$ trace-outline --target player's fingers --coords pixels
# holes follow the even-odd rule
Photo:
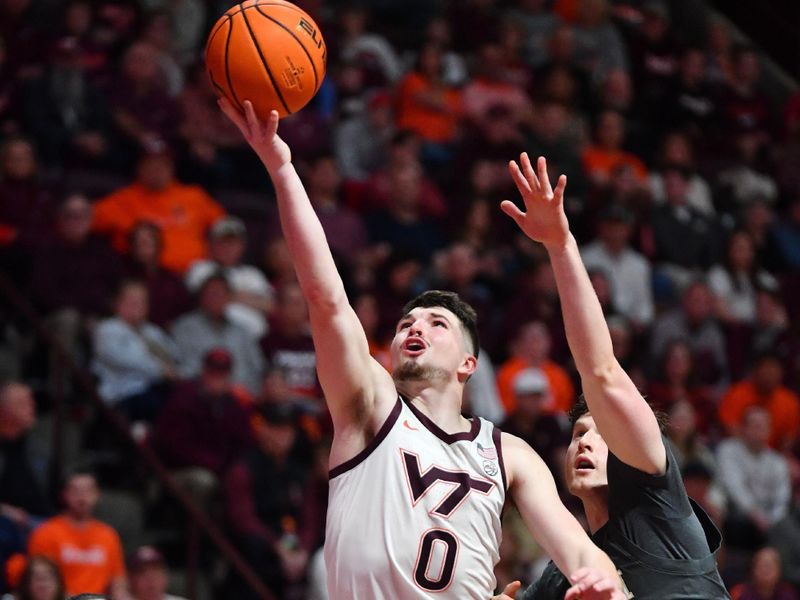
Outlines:
[[[524,219],[525,215],[514,203],[508,200],[504,200],[500,205],[501,210],[515,221],[520,228]]]
[[[567,176],[563,174],[559,178],[556,187],[554,191],[554,201],[559,204],[563,203],[564,194],[567,181]]]
[[[504,590],[503,594],[508,596],[513,599],[521,586],[521,581],[513,581],[506,586]]]
[[[252,102],[249,100],[244,100],[243,104],[245,116],[250,132],[251,136],[255,136],[261,134],[262,130],[262,126],[255,112]]]
[[[540,182],[533,168],[527,153],[523,152],[520,156],[520,163],[522,167],[522,171],[532,190],[540,191],[541,187]]]
[[[272,110],[269,115],[267,125],[266,132],[268,139],[272,139],[277,133],[279,121],[279,114],[276,110]]]
[[[537,161],[538,179],[545,193],[549,195],[553,193],[547,170],[547,165],[545,157],[540,156]]]
[[[218,104],[223,112],[240,130],[246,136],[248,132],[247,124],[239,110],[226,98],[223,97],[218,99]]]
[[[516,186],[524,198],[532,191],[529,183],[521,171],[519,165],[513,160],[509,162],[509,170]]]

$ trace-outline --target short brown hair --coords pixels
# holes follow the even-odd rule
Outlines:
[[[586,414],[591,414],[585,398],[584,394],[580,394],[576,401],[568,413],[568,417],[570,424],[573,428],[577,421]],[[656,417],[660,429],[662,433],[665,433],[668,422],[668,417],[666,413],[654,407],[648,402],[649,405]]]
[[[462,326],[468,334],[472,345],[472,354],[477,358],[479,354],[479,339],[477,327],[477,315],[473,307],[459,297],[457,293],[439,290],[430,290],[419,295],[407,303],[403,308],[403,315],[407,315],[415,308],[425,308],[440,307],[448,310],[458,318]]]

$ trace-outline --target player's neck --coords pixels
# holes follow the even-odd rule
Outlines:
[[[594,534],[608,522],[608,500],[606,490],[602,492],[593,490],[580,498],[583,504],[584,510],[591,535]]]
[[[410,390],[399,390],[414,406],[429,418],[440,428],[448,434],[452,434],[470,430],[471,425],[461,414],[463,387],[454,388],[451,384],[443,389],[432,386]],[[412,388],[417,387],[412,384]]]

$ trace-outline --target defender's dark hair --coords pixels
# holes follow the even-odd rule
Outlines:
[[[571,427],[574,427],[575,423],[583,416],[590,413],[584,394],[580,394],[575,403],[568,413],[568,417]],[[648,402],[656,417],[660,431],[665,434],[668,423],[668,415],[664,412],[654,407]]]
[[[438,290],[430,290],[419,295],[407,303],[402,310],[403,315],[407,315],[412,310],[419,307],[424,308],[440,307],[449,310],[458,318],[462,326],[468,332],[472,347],[472,353],[477,358],[479,354],[479,340],[477,328],[477,316],[475,310],[467,303],[460,298],[457,293]]]

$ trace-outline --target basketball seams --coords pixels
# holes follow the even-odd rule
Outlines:
[[[228,64],[230,42],[232,34],[235,19],[231,16],[228,17],[230,23],[227,37],[225,45],[224,60],[224,66],[225,74],[229,89],[234,101],[240,110],[244,110],[242,104],[238,98],[233,85],[230,74],[230,70]]]
[[[231,17],[227,15],[223,15],[216,27],[210,32],[206,45],[206,54],[211,45],[213,40],[216,35],[222,28],[225,24],[231,20]]]
[[[260,10],[260,5],[258,4],[247,8],[255,8],[258,13],[280,27],[292,36],[305,53],[311,66],[314,76],[315,83],[314,90],[314,95],[318,91],[319,79],[315,63],[310,53],[300,38],[290,29],[281,22],[273,17],[265,13]],[[283,6],[276,4],[271,4],[275,6]]]
[[[247,26],[251,39],[273,87],[279,100],[288,114],[292,114],[293,111],[290,110],[279,87],[276,82],[273,75],[247,17],[246,9],[242,9],[241,14]]]

